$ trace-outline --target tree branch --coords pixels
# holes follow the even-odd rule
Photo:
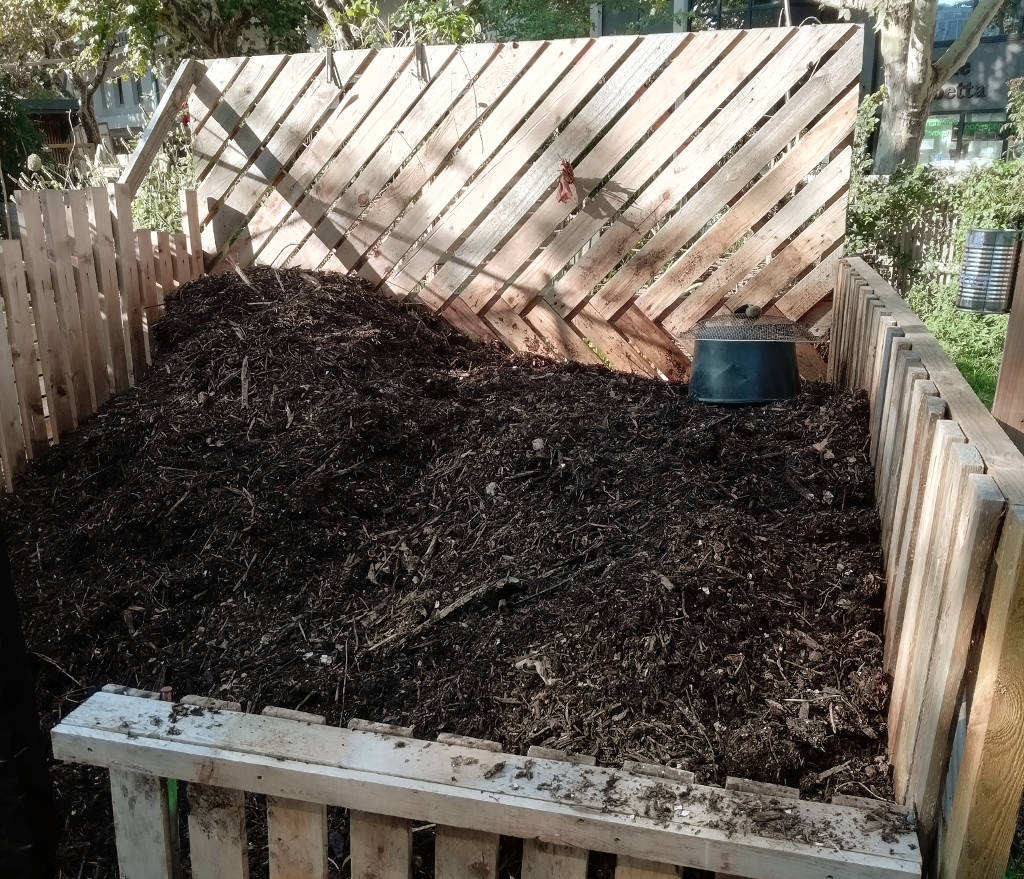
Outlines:
[[[869,0],[818,0],[817,6],[841,12],[871,12]]]
[[[976,6],[956,39],[933,65],[934,72],[933,81],[936,90],[946,83],[950,76],[963,65],[979,43],[982,35],[1002,5],[1003,0],[981,0]]]

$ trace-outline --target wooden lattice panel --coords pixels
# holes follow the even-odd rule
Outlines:
[[[250,262],[354,272],[395,295],[414,297],[475,337],[501,340],[514,349],[546,353],[646,374],[682,378],[689,367],[682,335],[702,318],[749,302],[826,330],[830,321],[830,292],[842,246],[862,43],[859,26],[830,25],[689,34],[395,49],[316,55],[274,56],[205,62],[189,104],[196,149],[204,248],[212,271]],[[823,375],[822,362],[808,349],[801,365],[809,378]],[[568,193],[558,194],[564,161],[573,171]]]

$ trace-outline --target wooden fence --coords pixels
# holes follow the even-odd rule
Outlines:
[[[143,373],[149,360],[149,328],[160,315],[164,297],[179,285],[202,273],[195,192],[183,194],[186,221],[191,217],[192,236],[133,229],[129,190],[122,184],[85,190],[16,192],[19,239],[0,242],[0,284],[5,322],[0,328],[0,459],[7,491],[24,465],[101,407],[111,394],[128,389]]]
[[[501,836],[522,839],[521,879],[586,879],[589,849],[616,856],[615,879],[672,879],[680,866],[716,871],[720,879],[742,876],[769,879],[906,879],[920,875],[921,862],[911,819],[879,800],[848,798],[829,804],[797,800],[793,790],[730,778],[725,789],[695,784],[689,772],[628,762],[620,769],[596,766],[593,758],[532,747],[526,756],[502,753],[501,744],[444,734],[435,742],[413,739],[412,730],[352,720],[347,730],[324,725],[322,717],[269,707],[260,715],[240,713],[238,704],[188,696],[177,704],[160,701],[158,695],[109,686],[73,711],[51,732],[55,757],[109,768],[120,875],[134,879],[170,879],[174,875],[176,815],[170,817],[165,779],[187,782],[190,860],[193,879],[241,879],[248,875],[249,855],[244,791],[265,795],[268,851],[254,853],[269,862],[270,879],[328,879],[327,805],[349,808],[349,871],[353,879],[407,879],[412,874],[414,821],[434,825],[433,875],[450,879],[497,879]]]
[[[829,377],[842,387],[867,390],[871,406],[871,445],[887,581],[885,627],[886,665],[893,677],[889,722],[889,746],[897,797],[918,811],[925,856],[940,877],[1002,877],[1024,787],[1024,749],[1021,745],[1024,710],[1024,458],[982,404],[935,339],[891,287],[860,258],[842,260],[836,290],[836,311],[829,363]]]
[[[689,361],[676,340],[704,316],[752,302],[827,330],[833,277],[844,234],[851,138],[862,58],[862,28],[849,24],[649,36],[389,49],[320,54],[187,61],[179,70],[122,180],[136,186],[164,130],[181,123],[183,99],[194,136],[203,248],[211,272],[252,262],[351,271],[398,296],[412,295],[474,337],[501,340],[515,350],[537,351],[650,375],[685,377]],[[808,348],[801,364],[806,377],[824,377],[824,363]]]

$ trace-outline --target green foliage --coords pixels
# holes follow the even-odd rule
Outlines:
[[[580,0],[479,0],[473,8],[488,38],[500,41],[527,40],[539,40],[585,36],[589,34],[590,24],[589,3]]]
[[[1024,141],[1024,76],[1008,80],[1008,94],[1007,117],[1014,129],[1014,133],[1018,141]]]
[[[847,231],[847,252],[861,254],[893,282],[945,349],[983,401],[991,407],[998,375],[1007,321],[1006,316],[982,316],[956,311],[955,303],[967,228],[1020,227],[1024,222],[1024,161],[1003,161],[975,167],[956,176],[924,166],[903,166],[887,177],[869,177],[870,159],[865,150],[874,124],[874,114],[880,98],[876,92],[863,103],[855,127],[855,153]],[[955,217],[955,236],[951,246],[941,230],[951,228],[943,218]],[[923,248],[913,246],[916,237],[927,242]],[[940,229],[939,234],[921,234],[930,227]]]
[[[0,167],[4,176],[4,183],[10,188],[11,180],[24,170],[27,157],[34,153],[40,153],[43,149],[42,137],[29,118],[20,95],[14,88],[9,78],[5,76],[0,78]],[[0,222],[0,230],[4,226]]]
[[[457,0],[407,0],[391,15],[382,18],[378,5],[372,0],[349,0],[339,9],[331,10],[323,34],[323,41],[338,48],[377,48],[419,43],[436,44],[468,43],[480,34],[480,26],[468,10],[468,3]]]
[[[143,180],[132,204],[133,224],[140,229],[163,230],[174,232],[181,231],[181,192],[186,189],[195,188],[196,182],[191,140],[187,127],[182,126],[171,134],[162,145],[161,151]]]

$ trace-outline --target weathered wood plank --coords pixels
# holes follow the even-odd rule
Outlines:
[[[357,270],[372,283],[378,284],[388,275],[461,190],[474,172],[486,164],[510,134],[532,110],[551,82],[559,80],[570,65],[590,44],[590,40],[562,40],[545,45],[539,58],[518,77],[457,152],[458,160],[449,162],[424,188],[421,195],[406,211],[386,238],[367,253],[366,262]],[[389,285],[394,293],[402,292],[396,287]]]
[[[111,393],[122,391],[129,387],[129,367],[117,266],[108,192],[104,186],[90,189],[89,219],[94,236],[94,254],[101,297],[101,315],[107,331],[111,367],[109,386]]]
[[[388,282],[388,288],[400,295],[414,292],[432,265],[451,257],[449,249],[512,181],[521,179],[526,163],[544,143],[554,126],[574,111],[601,79],[634,46],[635,38],[614,37],[592,44],[586,54],[587,63],[570,66],[554,89],[520,127],[521,135],[510,139],[438,221],[401,268]],[[448,300],[450,284],[446,276],[438,283],[444,286],[445,293],[418,292],[424,302],[436,310]],[[540,175],[536,172],[521,188],[537,186]],[[556,178],[545,169],[544,182],[550,186]],[[470,245],[475,251],[484,245],[481,237]],[[465,268],[464,279],[475,263]],[[464,249],[457,259],[464,259],[467,255]]]
[[[120,875],[126,879],[172,879],[175,853],[172,849],[166,787],[160,778],[143,773],[112,767],[110,771],[110,780],[116,848]]]
[[[20,235],[38,342],[38,350],[46,393],[46,401],[50,417],[50,426],[54,442],[59,442],[60,436],[77,426],[71,383],[67,349],[61,334],[42,221],[42,207],[39,192],[20,190],[15,195],[18,211]]]
[[[88,194],[82,190],[72,190],[67,193],[73,230],[72,251],[72,264],[79,301],[86,360],[91,374],[90,386],[92,391],[94,408],[101,406],[109,398],[112,369],[109,338],[103,317],[89,217]]]
[[[328,879],[328,835],[326,805],[288,798],[267,796],[267,817],[270,879]],[[323,725],[325,720],[324,716],[267,706],[263,711],[264,716],[279,717],[314,724]]]
[[[49,445],[36,364],[33,323],[20,241],[10,241],[0,241],[0,292],[2,296],[23,428],[26,453],[32,459],[43,452]]]
[[[412,867],[412,845],[411,822],[406,819],[356,810],[350,812],[351,879],[410,879]]]
[[[4,486],[8,492],[13,491],[14,479],[22,470],[27,461],[26,448],[26,437],[22,427],[21,412],[13,358],[8,328],[4,326],[5,321],[0,320],[0,458],[2,458]],[[0,253],[0,275],[3,275],[2,253]]]
[[[431,89],[438,76],[442,76],[455,51],[455,46],[425,46],[428,66],[436,78],[425,84],[420,78],[416,64],[404,66],[387,92],[361,122],[307,194],[295,207],[295,213],[278,233],[265,246],[264,263],[285,266],[323,218],[331,205],[348,187],[363,166],[382,148],[387,149],[393,130],[407,112],[423,111],[424,103],[417,100]],[[320,259],[306,261],[296,258],[291,264],[316,269]]]
[[[456,57],[447,62],[416,100],[399,124],[392,129],[370,160],[353,178],[340,180],[343,190],[336,199],[326,200],[322,218],[314,224],[311,220],[312,234],[288,259],[292,264],[317,268],[329,259],[352,225],[361,217],[368,206],[385,204],[380,191],[403,169],[423,174],[425,162],[422,155],[414,156],[421,142],[436,126],[440,118],[447,116],[464,91],[494,56],[497,47],[491,44],[473,44],[459,47]],[[351,260],[355,253],[348,250],[344,255]],[[387,227],[378,226],[378,234]]]
[[[273,262],[279,254],[272,250],[263,255],[269,241],[280,233],[285,235],[284,241],[297,245],[309,226],[300,216],[294,216],[293,211],[307,195],[307,190],[316,178],[344,147],[367,115],[382,97],[386,98],[394,79],[411,60],[413,51],[409,50],[376,51],[354,87],[297,158],[288,172],[275,186],[267,199],[248,223],[248,230],[227,252],[237,262],[247,263],[259,258],[263,262]]]
[[[132,382],[137,383],[146,371],[146,342],[142,318],[139,265],[136,250],[136,243],[131,212],[131,199],[124,184],[114,184],[109,188],[112,226],[117,265],[117,274],[125,322],[126,355],[131,369],[130,373]]]
[[[691,813],[666,823],[644,816],[643,804],[654,784],[674,790],[674,781],[643,777],[610,768],[586,766],[431,743],[406,748],[397,774],[395,737],[305,724],[274,718],[221,712],[174,717],[176,735],[167,736],[173,706],[100,692],[70,714],[51,733],[56,758],[134,769],[142,765],[161,775],[195,782],[201,774],[211,783],[404,818],[429,816],[438,823],[555,842],[669,863],[716,869],[727,859],[731,870],[739,874],[807,878],[825,875],[848,879],[876,869],[879,877],[914,876],[921,870],[914,834],[904,834],[891,843],[864,829],[860,810],[802,801],[793,804],[794,814],[811,832],[808,840],[777,841],[758,836],[755,828],[735,834],[719,829],[722,821],[749,808],[751,795],[692,784]],[[847,841],[842,850],[815,844],[821,832]],[[603,802],[605,785],[613,785],[622,799],[621,807]],[[476,758],[478,763],[465,765],[452,782],[452,758]],[[561,799],[552,789],[562,786],[581,793],[573,800]],[[705,800],[717,790],[715,810],[708,811]],[[262,756],[271,741],[274,757]]]
[[[938,860],[939,877],[1002,876],[1005,870],[1024,782],[1024,741],[1019,733],[1024,719],[1020,682],[1024,675],[1024,594],[1019,586],[1024,580],[1024,508],[1012,504],[1007,510],[994,560],[994,574],[964,747],[952,807]]]
[[[942,790],[948,765],[950,736],[955,718],[958,695],[966,668],[975,618],[1006,501],[989,475],[973,474],[968,478],[960,517],[953,539],[952,561],[936,611],[935,639],[930,652],[925,693],[922,697],[912,762],[907,771],[906,802],[915,806],[926,838],[923,850],[930,851],[938,821]]]

